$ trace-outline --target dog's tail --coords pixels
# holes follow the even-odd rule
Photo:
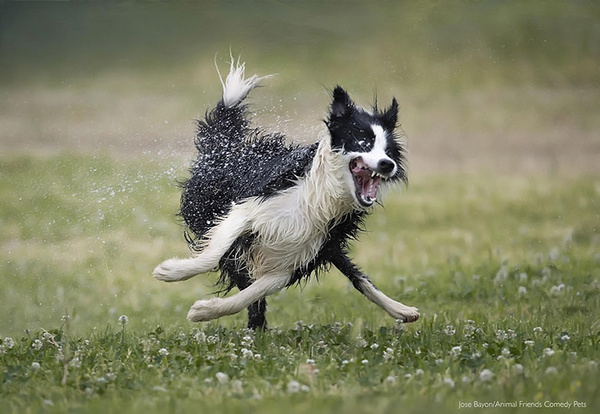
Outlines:
[[[261,77],[255,74],[246,80],[245,75],[245,63],[238,58],[237,62],[231,56],[230,70],[225,80],[224,80],[216,64],[216,68],[223,88],[222,100],[218,103],[226,108],[231,108],[242,102],[247,96],[251,90],[258,86],[262,80],[274,75],[269,75]]]
[[[249,129],[249,122],[246,116],[246,106],[241,104],[251,91],[259,85],[261,81],[274,75],[269,75],[261,77],[255,74],[249,78],[245,78],[245,63],[231,57],[230,71],[224,81],[217,65],[217,70],[223,89],[222,96],[215,108],[205,114],[205,120],[198,120],[198,130],[195,142],[196,146],[200,152],[210,152],[217,147],[222,150],[230,143],[241,142],[247,134]]]

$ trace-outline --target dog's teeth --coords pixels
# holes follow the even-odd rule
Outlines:
[[[379,175],[374,171],[372,171],[371,176],[371,178],[373,178],[377,175]]]

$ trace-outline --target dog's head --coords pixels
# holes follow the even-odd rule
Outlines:
[[[351,191],[356,203],[362,208],[369,208],[376,200],[381,186],[400,181],[406,182],[404,159],[404,147],[396,133],[398,113],[398,105],[395,97],[390,107],[383,111],[379,111],[376,106],[373,110],[369,111],[357,106],[350,98],[346,91],[338,86],[333,92],[333,99],[329,116],[326,122],[330,132],[332,149],[340,154],[347,162],[346,183]]]

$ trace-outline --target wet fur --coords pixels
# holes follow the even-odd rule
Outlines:
[[[230,297],[196,301],[187,317],[193,321],[204,321],[236,313],[248,307],[250,328],[266,328],[266,297],[315,273],[326,271],[332,264],[345,274],[357,289],[393,317],[408,322],[418,319],[417,310],[394,301],[378,290],[348,257],[349,242],[354,239],[362,228],[365,216],[371,212],[370,197],[358,195],[373,191],[383,191],[392,184],[406,180],[402,143],[395,134],[397,119],[397,104],[395,100],[387,111],[367,111],[356,106],[342,88],[335,88],[327,125],[329,134],[315,144],[304,146],[287,142],[282,134],[266,134],[260,129],[251,127],[243,100],[262,78],[255,76],[245,80],[243,64],[233,62],[227,80],[223,82],[223,97],[199,124],[195,143],[199,153],[191,169],[191,177],[184,183],[180,213],[187,226],[186,237],[194,253],[191,258],[166,260],[155,269],[154,276],[159,280],[170,282],[184,280],[216,268],[222,273],[219,280],[223,293],[239,287],[240,292]],[[355,158],[377,173],[379,178],[360,178],[366,190],[355,182],[349,167]]]

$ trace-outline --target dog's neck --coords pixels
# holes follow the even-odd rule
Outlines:
[[[325,224],[338,221],[354,210],[355,206],[354,200],[348,189],[348,162],[341,153],[332,149],[330,137],[326,136],[320,141],[310,170],[306,177],[304,184],[302,201],[311,217]]]

